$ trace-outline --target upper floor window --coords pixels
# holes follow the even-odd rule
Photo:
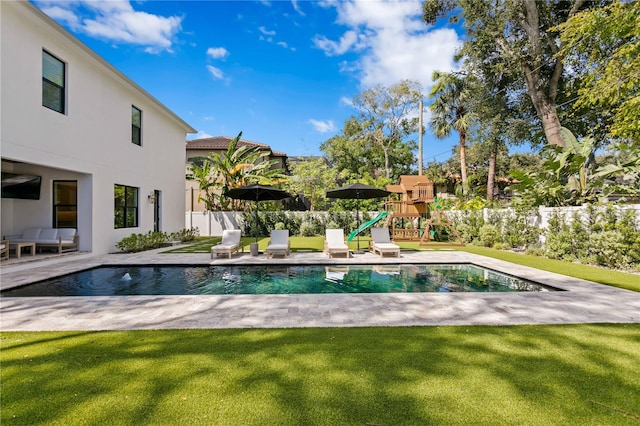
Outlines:
[[[131,113],[131,122],[132,140],[131,138],[132,143],[137,145],[141,145],[141,131],[142,111],[134,106],[132,106]]]
[[[65,63],[61,61],[44,50],[42,53],[42,77],[43,81],[42,90],[42,105],[53,110],[65,114]]]
[[[138,198],[139,188],[121,185],[116,184],[114,187],[114,227],[119,228],[138,227]]]

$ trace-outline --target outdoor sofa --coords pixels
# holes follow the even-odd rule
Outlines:
[[[33,227],[25,229],[21,235],[4,236],[10,243],[31,242],[36,244],[36,250],[47,248],[51,248],[56,249],[58,253],[64,253],[78,250],[78,239],[79,237],[75,228],[48,228]]]

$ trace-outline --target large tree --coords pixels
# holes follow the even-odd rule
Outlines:
[[[354,97],[353,102],[354,107],[359,111],[357,118],[360,127],[359,138],[371,142],[371,146],[381,149],[384,160],[384,170],[386,178],[391,178],[392,173],[390,165],[391,152],[398,144],[402,144],[407,137],[418,130],[418,117],[417,108],[422,97],[420,83],[409,80],[403,80],[389,87],[378,85],[369,89]]]
[[[553,28],[562,23],[587,6],[595,7],[600,2],[588,2],[584,0],[490,0],[426,0],[423,4],[423,18],[426,23],[433,24],[439,19],[449,16],[451,22],[461,22],[466,32],[466,37],[460,53],[474,63],[478,67],[497,75],[508,76],[519,82],[522,88],[526,90],[542,126],[547,142],[552,145],[562,146],[564,141],[560,133],[561,125],[556,103],[564,74],[564,56],[560,39],[553,33]],[[513,96],[518,96],[516,87]]]
[[[345,122],[342,133],[331,138],[321,144],[320,149],[326,156],[330,163],[337,171],[338,177],[343,181],[359,178],[367,174],[376,178],[386,176],[385,165],[385,158],[383,152],[375,145],[373,140],[363,135],[362,123],[355,117],[351,117]],[[391,179],[395,180],[401,175],[410,173],[414,157],[413,152],[417,147],[414,141],[396,141],[389,147],[388,156]]]
[[[292,171],[292,176],[288,185],[289,188],[292,193],[303,194],[305,199],[309,201],[311,211],[326,208],[326,193],[327,189],[335,188],[337,184],[337,179],[336,170],[329,167],[324,158],[315,158],[302,161],[294,165]]]
[[[611,114],[613,118],[607,129],[612,137],[630,139],[640,147],[640,1],[617,1],[606,7],[583,11],[573,16],[566,22],[559,26],[561,33],[560,38],[564,45],[561,54],[566,55],[571,67],[581,79],[576,106],[594,109]]]

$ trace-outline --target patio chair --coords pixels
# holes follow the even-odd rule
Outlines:
[[[228,258],[231,258],[232,254],[242,248],[242,251],[244,251],[244,246],[241,247],[241,230],[235,229],[230,230],[223,230],[222,239],[220,243],[211,247],[211,259],[216,255],[228,255]]]
[[[324,250],[327,255],[331,258],[336,254],[344,254],[347,259],[350,255],[349,247],[347,245],[344,240],[344,233],[342,229],[326,229],[326,236],[324,246]]]
[[[375,227],[371,229],[372,244],[371,249],[374,254],[379,254],[382,258],[386,254],[391,254],[400,257],[400,247],[397,245],[391,242],[390,238],[389,229],[385,227]]]
[[[0,260],[7,260],[9,257],[9,241],[7,240],[3,240],[1,241],[0,242]]]
[[[272,257],[275,255],[281,255],[285,257],[288,257],[290,253],[289,230],[272,230],[270,238],[268,245],[266,249],[266,254],[268,258]]]

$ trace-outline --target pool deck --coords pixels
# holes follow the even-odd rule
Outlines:
[[[381,258],[370,253],[355,254],[349,259],[328,259],[324,253],[293,253],[287,258],[268,259],[263,254],[254,257],[247,253],[235,254],[232,259],[220,258],[211,260],[209,254],[190,254],[162,253],[166,248],[135,254],[96,255],[85,253],[74,253],[35,260],[22,258],[17,264],[11,260],[0,265],[0,288],[4,289],[102,265],[187,265],[266,264],[279,265],[324,264],[471,263],[562,289],[568,291],[524,293],[416,293],[348,294],[259,295],[149,296],[54,297],[0,298],[0,331],[99,330],[218,328],[278,328],[467,325],[565,324],[584,323],[640,323],[640,293],[620,289],[467,253],[451,251],[402,252],[401,258]]]

